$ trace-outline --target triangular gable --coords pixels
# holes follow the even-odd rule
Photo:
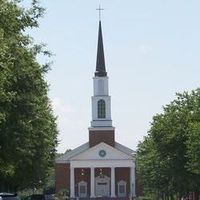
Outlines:
[[[136,155],[136,151],[134,151],[131,149],[117,142],[115,142],[115,148],[125,153],[125,154],[135,156]]]
[[[103,142],[99,144],[91,148],[90,148],[83,152],[77,155],[70,158],[70,160],[125,160],[129,159],[128,160],[132,159],[132,156],[125,153]]]
[[[70,158],[80,154],[81,153],[87,150],[88,148],[89,150],[89,144],[88,142],[84,144],[68,152],[67,152],[63,155],[56,159],[56,163],[61,163],[69,161]]]

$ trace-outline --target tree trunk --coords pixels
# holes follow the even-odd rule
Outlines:
[[[181,200],[181,196],[180,193],[177,193],[176,196],[176,200]]]

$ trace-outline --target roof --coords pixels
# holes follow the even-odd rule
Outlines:
[[[72,150],[67,152],[63,155],[59,157],[56,159],[56,163],[62,163],[62,161],[67,161],[71,158],[81,153],[82,152],[83,152],[89,149],[89,142],[85,143],[82,145]]]
[[[102,30],[101,25],[101,21],[99,21],[99,25],[98,40],[97,53],[96,68],[95,76],[102,77],[107,76],[107,74],[105,64],[104,52],[103,41]]]
[[[89,144],[89,142],[86,143],[76,148],[75,149],[65,153],[65,154],[56,159],[56,163],[66,163],[70,161],[73,157],[77,156],[90,149]],[[119,143],[115,142],[115,146],[114,148],[120,151],[129,156],[133,156],[134,157],[136,153],[136,152],[129,148]]]

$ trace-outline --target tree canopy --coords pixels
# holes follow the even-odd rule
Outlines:
[[[199,192],[200,178],[200,105],[200,88],[197,89],[190,92],[185,92],[182,94],[178,93],[175,100],[174,100],[163,108],[163,113],[155,115],[151,124],[151,127],[148,135],[143,142],[139,144],[137,157],[138,171],[142,180],[143,186],[146,191],[157,194],[162,196],[162,194],[172,196],[175,194],[185,194],[189,192]]]
[[[57,144],[57,134],[56,119],[53,114],[50,102],[47,94],[48,90],[48,86],[44,78],[44,76],[49,69],[47,64],[42,65],[38,63],[36,56],[41,53],[49,55],[47,50],[43,50],[42,45],[34,44],[33,40],[25,31],[29,28],[34,28],[38,27],[38,20],[43,14],[44,9],[40,7],[36,0],[32,0],[31,6],[28,10],[21,6],[21,0],[15,0],[11,1],[7,0],[0,0],[0,89],[0,176],[0,190],[16,190],[17,188],[36,187],[41,184],[44,184],[48,174],[48,169],[53,166],[54,162],[55,151]]]

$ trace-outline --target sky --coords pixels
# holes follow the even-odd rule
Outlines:
[[[45,77],[50,87],[49,94],[57,120],[59,132],[58,140],[59,138],[58,152],[64,152],[68,149],[73,149],[88,141],[88,127],[90,127],[91,115],[91,97],[93,94],[93,78],[95,69],[97,48],[98,20],[98,8],[100,3],[104,10],[102,13],[102,25],[106,66],[109,78],[109,89],[111,97],[111,104],[113,125],[116,129],[115,131],[116,141],[136,151],[138,144],[147,134],[151,124],[153,116],[162,112],[162,107],[172,101],[175,97],[176,92],[190,91],[199,87],[200,79],[200,0],[139,0],[93,0],[41,0],[41,5],[46,8],[46,12],[43,18],[39,20],[40,26],[38,29],[32,30],[28,33],[35,39],[35,43],[46,43],[48,48],[55,55],[50,58],[53,63],[51,70]],[[44,63],[46,59],[39,57],[39,62]]]

